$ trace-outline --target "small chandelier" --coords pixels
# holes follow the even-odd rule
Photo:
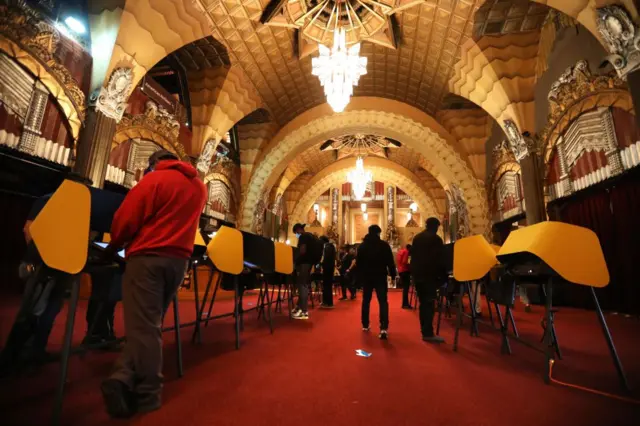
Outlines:
[[[346,33],[344,28],[335,28],[334,33],[334,41],[332,49],[319,43],[319,56],[312,59],[312,74],[318,77],[322,86],[329,104],[336,113],[343,112],[348,104],[353,93],[353,87],[357,85],[360,77],[367,73],[367,57],[359,57],[360,43],[347,48],[346,43]]]
[[[373,177],[371,172],[365,170],[363,163],[363,158],[359,156],[356,160],[356,168],[348,173],[347,179],[352,185],[353,192],[356,200],[361,200],[364,196],[367,188],[367,184],[372,181]]]

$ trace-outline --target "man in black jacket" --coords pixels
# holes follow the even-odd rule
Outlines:
[[[320,240],[323,245],[323,255],[321,264],[323,281],[322,300],[321,308],[333,308],[333,293],[332,295],[336,256],[336,251],[335,247],[326,236],[321,236]]]
[[[294,224],[293,231],[298,239],[298,256],[295,261],[297,274],[296,283],[298,294],[298,303],[292,313],[292,318],[296,319],[305,320],[309,319],[308,308],[310,283],[312,266],[316,264],[320,261],[321,253],[316,253],[316,246],[320,245],[315,236],[310,233],[305,231],[305,225],[300,223]]]
[[[364,239],[358,250],[356,261],[358,279],[363,287],[362,317],[361,315],[363,331],[370,331],[369,320],[370,304],[373,292],[375,290],[379,305],[380,313],[380,330],[379,339],[387,340],[388,326],[389,320],[388,316],[387,283],[387,274],[395,280],[396,274],[396,268],[392,251],[388,243],[380,239],[381,229],[378,225],[371,225],[368,234]]]
[[[438,287],[442,284],[445,278],[444,255],[444,244],[437,232],[441,222],[433,216],[426,220],[426,229],[414,237],[412,247],[411,272],[417,292],[420,305],[420,323],[423,340],[432,343],[443,343],[445,339],[434,335],[433,324],[433,319],[435,311],[435,300]]]

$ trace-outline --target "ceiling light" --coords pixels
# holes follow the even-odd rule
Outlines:
[[[86,30],[85,26],[78,20],[70,16],[65,19],[65,23],[69,29],[78,34],[83,34],[87,31]]]
[[[415,213],[418,209],[418,207],[416,203],[414,202],[412,202],[409,207],[412,212]]]
[[[334,30],[334,41],[332,49],[319,43],[319,56],[312,59],[312,74],[318,77],[326,95],[327,101],[334,111],[338,113],[343,112],[348,104],[353,93],[353,87],[357,85],[360,77],[366,74],[367,58],[359,56],[360,50],[360,42],[347,48],[346,43],[346,33],[344,27]]]
[[[363,215],[364,221],[368,221],[368,213],[365,212]]]
[[[367,188],[367,184],[372,181],[373,177],[371,172],[365,170],[363,164],[363,157],[358,157],[356,161],[356,168],[348,173],[347,178],[348,182],[352,183],[352,189],[356,200],[361,200],[364,196]]]

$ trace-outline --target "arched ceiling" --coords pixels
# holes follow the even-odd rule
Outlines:
[[[394,162],[383,158],[369,157],[364,160],[364,167],[372,172],[376,180],[385,182],[399,187],[409,195],[417,204],[419,209],[424,215],[443,217],[437,211],[436,207],[429,195],[426,187],[415,174]],[[320,195],[332,187],[340,185],[346,181],[348,172],[353,168],[353,159],[346,158],[332,164],[313,176],[306,184],[306,188],[296,205],[289,219],[289,223],[303,222],[309,210]]]
[[[435,204],[438,213],[443,214],[445,210],[446,196],[443,186],[427,171],[433,169],[433,165],[428,162],[423,156],[414,150],[405,146],[388,151],[387,159],[414,174],[424,184],[428,194]],[[321,144],[317,144],[300,153],[288,166],[279,179],[275,187],[275,194],[286,194],[290,185],[297,181],[299,176],[309,175],[313,176],[320,173],[325,169],[335,163],[337,159],[335,151],[320,151]],[[349,159],[352,169],[355,165],[355,157],[350,155]],[[374,176],[375,180],[382,181],[379,177]]]

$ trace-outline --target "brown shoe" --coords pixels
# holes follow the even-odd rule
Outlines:
[[[124,383],[116,379],[109,378],[102,382],[101,389],[106,409],[109,415],[113,418],[127,418],[132,416],[135,412],[135,408],[133,402],[133,397],[132,392],[128,389]]]

